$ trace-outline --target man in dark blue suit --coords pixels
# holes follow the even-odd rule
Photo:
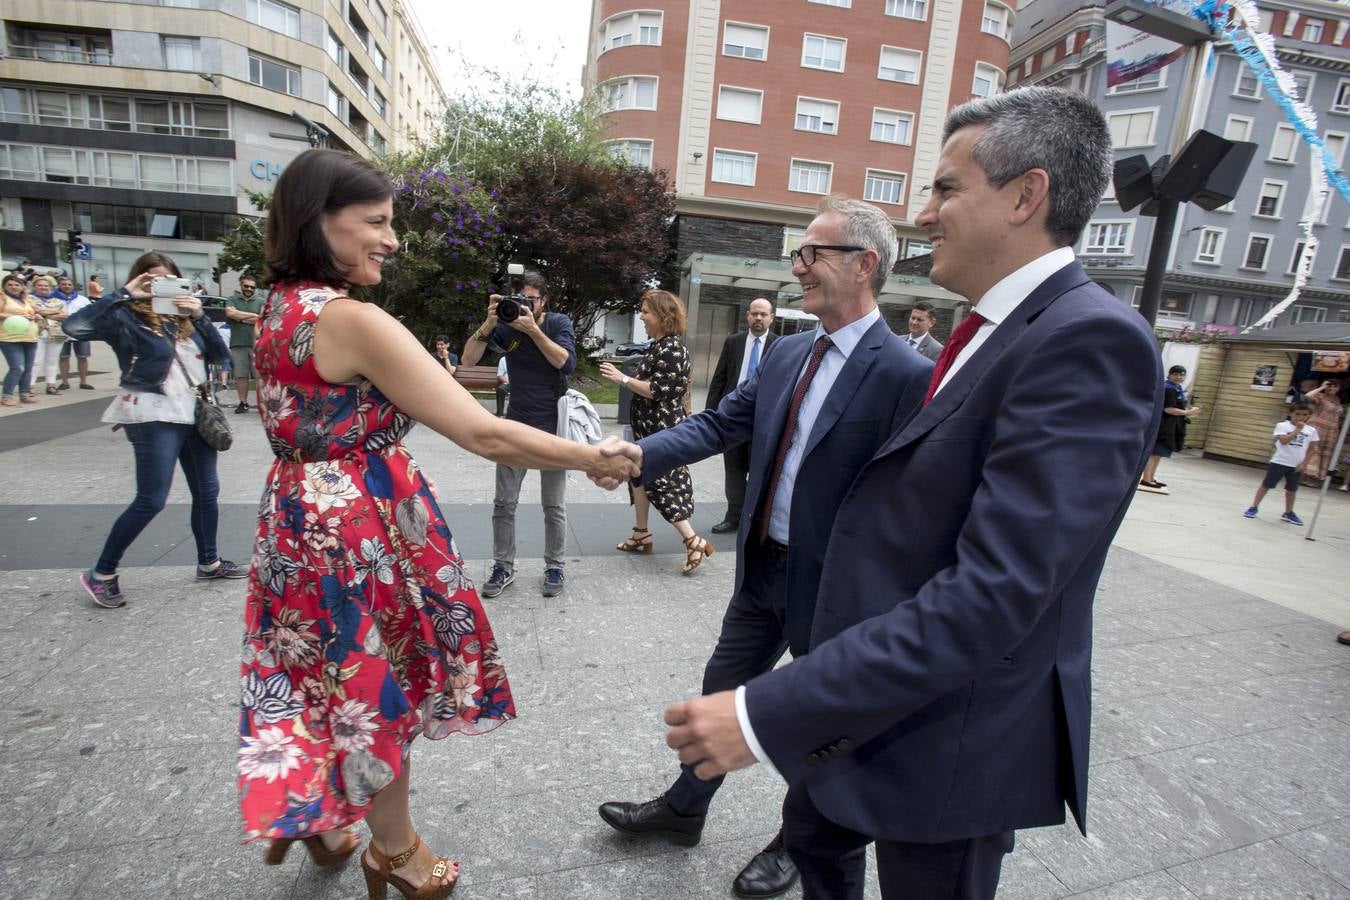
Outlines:
[[[1089,281],[1070,250],[1102,197],[1112,162],[1110,134],[1100,111],[1076,91],[1029,87],[966,104],[950,112],[930,200],[916,220],[933,241],[932,280],[975,303],[938,358],[926,405],[862,469],[839,510],[821,573],[809,654],[732,692],[697,698],[667,709],[668,742],[702,779],[761,761],[788,780],[784,836],[809,898],[862,898],[864,847],[874,839],[884,897],[992,897],[1016,828],[1060,824],[1067,804],[1085,828],[1090,712],[1091,606],[1103,562],[1146,461],[1160,407],[1161,370],[1155,337],[1140,316]]]
[[[738,532],[735,588],[715,651],[705,669],[703,693],[727,691],[772,668],[787,648],[797,657],[807,650],[821,567],[838,506],[861,467],[918,408],[933,365],[892,333],[875,302],[897,256],[895,229],[884,212],[870,204],[836,197],[825,200],[793,257],[793,271],[803,290],[803,309],[820,318],[817,330],[782,338],[768,348],[754,376],[727,395],[717,406],[638,443],[613,445],[609,452],[630,455],[646,479],[749,441],[748,486]],[[665,795],[644,803],[610,802],[599,809],[605,821],[624,833],[660,835],[689,846],[699,841],[709,804],[722,779],[700,780],[687,766]],[[789,888],[797,875],[777,838],[738,875],[732,889],[742,897],[770,897]]]

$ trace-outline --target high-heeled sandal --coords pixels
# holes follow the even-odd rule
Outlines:
[[[695,533],[683,541],[687,549],[686,562],[682,569],[682,574],[687,576],[699,567],[704,558],[714,555],[714,548],[710,543]]]
[[[621,543],[616,545],[616,549],[625,552],[635,552],[645,554],[651,554],[654,550],[653,538],[649,529],[640,529],[635,527],[631,536]]]
[[[369,855],[377,864],[373,868],[367,860],[367,854],[363,854],[361,860],[370,900],[384,900],[389,885],[393,885],[404,897],[414,900],[440,900],[451,895],[458,882],[458,864],[444,857],[437,857],[430,876],[419,888],[415,888],[401,877],[393,874],[393,870],[400,868],[409,862],[421,846],[420,837],[415,835],[414,842],[410,849],[388,858],[372,842],[368,845]],[[456,869],[456,879],[446,884],[438,883],[450,870],[453,865]]]
[[[360,844],[360,838],[352,832],[343,830],[349,839],[344,847],[336,850],[330,850],[319,835],[315,835],[303,838],[287,838],[273,839],[269,843],[264,860],[266,865],[279,865],[283,863],[291,845],[297,840],[303,842],[314,864],[320,868],[331,868],[340,865],[348,860]]]

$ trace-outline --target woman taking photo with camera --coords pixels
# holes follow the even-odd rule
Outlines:
[[[380,283],[382,266],[398,245],[393,226],[393,186],[382,172],[351,154],[315,148],[291,161],[275,186],[264,242],[272,291],[264,307],[255,353],[260,413],[275,459],[266,479],[246,607],[238,779],[246,837],[269,839],[266,862],[280,864],[292,842],[301,840],[318,867],[347,861],[360,841],[346,827],[365,818],[373,836],[361,860],[371,898],[384,898],[390,884],[406,897],[441,898],[451,893],[459,865],[432,853],[416,834],[409,812],[410,744],[419,733],[436,740],[457,732],[483,733],[515,717],[514,704],[495,638],[429,484],[401,441],[418,420],[470,451],[507,465],[540,469],[579,469],[626,479],[633,467],[601,457],[600,450],[490,415],[390,314],[348,296],[352,289]]]
[[[216,546],[218,511],[217,451],[206,444],[195,429],[196,386],[206,380],[206,362],[219,363],[228,357],[228,348],[203,314],[200,299],[184,294],[172,298],[173,315],[155,309],[151,292],[155,277],[182,277],[170,256],[151,251],[134,261],[125,287],[71,315],[63,324],[65,333],[76,340],[103,340],[114,348],[121,372],[119,392],[101,419],[124,431],[134,451],[137,494],[130,506],[117,518],[94,567],[81,575],[81,583],[99,607],[114,608],[125,606],[116,571],[124,552],[165,505],[176,465],[184,471],[192,498],[191,526],[198,553],[197,580],[247,577],[247,568],[218,557]]]

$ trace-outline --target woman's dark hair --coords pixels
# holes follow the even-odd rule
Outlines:
[[[1176,374],[1186,374],[1187,370],[1184,366],[1178,365],[1174,365],[1169,368],[1168,373],[1169,375]]]
[[[134,261],[128,273],[126,281],[130,281],[154,268],[161,267],[169,271],[173,276],[182,278],[182,274],[175,262],[169,255],[156,251],[150,251],[143,254]]]
[[[266,281],[271,284],[283,280],[312,280],[336,286],[347,285],[347,274],[339,267],[321,227],[321,217],[353,204],[379,202],[393,195],[394,188],[387,176],[370,163],[350,153],[326,149],[310,149],[289,162],[278,182],[272,196],[265,234],[264,251],[267,264]]]
[[[433,339],[433,343],[444,342],[448,344],[450,343],[448,336],[444,334],[437,334]]]
[[[1311,413],[1312,409],[1311,404],[1300,401],[1291,405],[1290,409],[1290,413],[1299,412],[1306,412]]]

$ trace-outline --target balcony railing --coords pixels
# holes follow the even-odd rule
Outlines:
[[[72,48],[61,48],[10,44],[9,55],[14,58],[83,64],[112,65],[112,54],[110,50],[83,50]]]

